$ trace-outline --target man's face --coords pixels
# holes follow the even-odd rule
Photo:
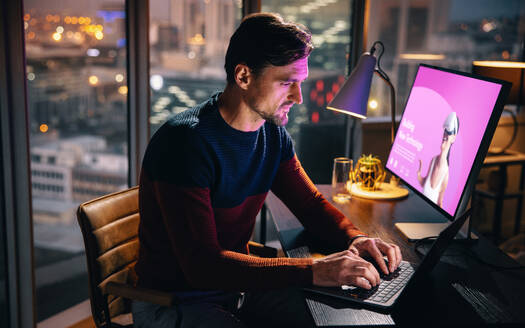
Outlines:
[[[284,126],[288,121],[288,113],[292,105],[302,103],[301,83],[308,77],[308,57],[298,60],[286,66],[269,66],[263,69],[255,78],[252,84],[248,87],[245,99],[251,110],[255,112],[262,118],[277,125]]]

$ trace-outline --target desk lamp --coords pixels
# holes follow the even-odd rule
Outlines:
[[[367,118],[367,107],[373,73],[377,73],[384,82],[390,87],[391,113],[391,143],[394,143],[395,131],[395,90],[388,76],[380,67],[380,59],[384,52],[384,46],[382,42],[376,40],[369,51],[362,54],[356,66],[350,75],[332,101],[328,104],[327,109],[337,111],[363,119]],[[382,199],[388,199],[401,198],[408,195],[408,190],[398,186],[398,180],[393,174],[389,183],[382,183],[379,189],[371,191],[362,189],[357,185],[353,183],[351,193],[361,198]],[[374,55],[379,44],[380,52],[376,59]]]
[[[508,104],[515,104],[517,114],[519,111],[525,96],[524,93],[525,91],[523,87],[524,78],[525,62],[495,61],[474,61],[472,64],[472,73],[487,77],[499,79],[508,81],[512,83],[512,87],[506,102]],[[502,155],[514,142],[516,138],[518,130],[518,124],[516,114],[512,111],[508,109],[503,109],[510,114],[513,120],[513,133],[510,141],[502,148],[498,148],[494,147],[489,149],[489,154],[494,155]]]

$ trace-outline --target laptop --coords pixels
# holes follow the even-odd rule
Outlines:
[[[399,298],[409,283],[416,281],[417,277],[429,273],[439,261],[448,246],[470,215],[472,209],[469,209],[440,233],[421,263],[418,267],[406,261],[402,261],[397,270],[388,275],[381,274],[379,269],[381,280],[380,284],[369,290],[351,286],[331,287],[305,287],[304,290],[312,292],[344,299],[363,305],[378,309],[387,310],[391,309]],[[303,258],[312,256],[311,255],[307,246],[304,246],[286,251],[287,257]]]
[[[439,235],[419,266],[403,261],[395,273],[381,276],[381,284],[369,290],[348,286],[334,288],[318,287],[309,287],[304,289],[312,292],[336,297],[369,306],[375,309],[391,310],[403,292],[418,277],[431,271],[470,215],[471,210],[466,210],[470,197],[469,195],[474,186],[502,111],[505,100],[510,88],[510,83],[502,81],[447,69],[421,64],[418,69],[408,97],[396,136],[386,163],[387,170],[397,177],[417,195],[422,198],[451,222]],[[306,246],[286,251],[288,257],[309,257],[309,251]]]

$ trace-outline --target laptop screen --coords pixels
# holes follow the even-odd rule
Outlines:
[[[388,158],[386,167],[427,200],[454,217],[459,205],[477,154],[488,126],[502,88],[502,84],[476,78],[467,74],[454,72],[420,64]],[[489,143],[492,136],[492,131],[489,137]]]

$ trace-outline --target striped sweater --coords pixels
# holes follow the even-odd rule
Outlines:
[[[291,139],[284,128],[267,122],[255,132],[244,132],[234,129],[224,121],[218,110],[218,94],[198,106],[172,117],[152,137],[145,154],[140,178],[139,201],[141,219],[139,229],[140,251],[136,268],[139,286],[168,291],[233,290],[271,289],[289,286],[304,286],[312,284],[312,259],[260,258],[248,254],[247,244],[253,231],[256,216],[263,204],[268,191],[272,190],[290,209],[308,230],[342,249],[346,248],[351,238],[362,233],[339,211],[323,198],[304,171],[295,155]]]

